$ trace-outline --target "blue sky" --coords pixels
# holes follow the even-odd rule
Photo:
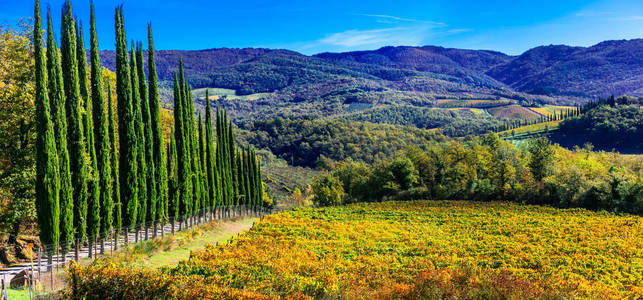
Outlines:
[[[153,22],[156,49],[202,49],[220,47],[255,47],[284,48],[310,54],[328,51],[332,52],[374,49],[387,45],[434,45],[459,48],[496,50],[510,54],[519,54],[532,47],[551,44],[565,44],[577,46],[589,46],[604,40],[643,38],[643,0],[608,0],[586,1],[575,0],[507,1],[442,0],[406,1],[370,0],[366,1],[336,0],[317,1],[299,0],[270,1],[266,0],[206,1],[154,0],[127,1],[123,0],[95,0],[100,48],[114,49],[113,15],[115,6],[123,3],[128,39],[146,40],[146,23]],[[33,0],[0,0],[0,23],[15,25],[21,17],[30,17],[33,13]],[[71,0],[75,13],[86,23],[89,18],[89,0]],[[60,10],[63,0],[41,0],[41,7],[51,4],[55,29],[59,28]]]

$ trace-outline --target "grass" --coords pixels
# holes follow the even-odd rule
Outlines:
[[[121,248],[112,256],[107,257],[106,259],[117,264],[135,267],[158,268],[165,266],[169,266],[176,265],[179,261],[188,259],[192,251],[203,248],[210,243],[223,243],[232,237],[250,228],[257,218],[244,218],[231,221],[215,221],[199,225],[189,230],[180,232],[160,238],[143,241],[126,248]]]
[[[9,300],[29,300],[30,298],[28,289],[12,289],[8,288],[7,291],[7,295]]]
[[[99,295],[107,292],[125,295],[142,287],[161,287],[154,290],[158,298],[186,298],[205,293],[212,297],[258,299],[265,296],[306,299],[442,299],[541,299],[578,298],[582,299],[635,298],[643,292],[643,217],[590,211],[582,209],[559,209],[502,202],[440,201],[392,201],[323,208],[301,208],[268,216],[229,245],[209,246],[202,250],[193,252],[189,260],[171,269],[152,271],[102,266],[77,270],[77,274],[84,279],[77,290]]]

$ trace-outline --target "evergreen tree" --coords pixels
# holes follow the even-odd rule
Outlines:
[[[59,209],[60,186],[58,154],[56,147],[54,132],[54,126],[50,114],[50,106],[47,88],[47,75],[45,55],[43,47],[43,43],[41,19],[39,1],[36,0],[34,11],[34,34],[33,39],[34,43],[35,71],[35,96],[36,142],[35,146],[36,156],[36,203],[38,220],[40,232],[40,240],[42,244],[58,244],[60,231],[59,224]],[[52,252],[53,248],[47,249]]]
[[[238,197],[238,185],[236,181],[235,171],[236,169],[236,164],[234,151],[235,151],[233,135],[232,122],[227,122],[227,111],[226,113],[226,125],[227,131],[225,144],[227,148],[229,164],[228,171],[229,175],[228,176],[230,183],[230,187],[232,198],[229,200],[231,201],[230,205],[237,205]]]
[[[141,107],[145,144],[146,177],[147,189],[147,217],[145,221],[150,222],[156,221],[157,217],[157,201],[156,180],[154,160],[152,122],[150,111],[150,104],[147,98],[147,86],[145,76],[143,62],[142,45],[140,42],[137,46],[136,56],[137,58],[137,71],[141,102]],[[146,232],[146,239],[147,237],[147,230]]]
[[[174,113],[175,127],[174,132],[176,145],[177,159],[177,193],[179,201],[179,211],[180,215],[186,215],[190,212],[192,197],[192,182],[190,173],[190,164],[189,155],[187,149],[186,136],[183,117],[184,117],[184,107],[182,98],[182,89],[175,73],[174,74]],[[180,60],[179,68],[182,68],[182,61]]]
[[[135,126],[135,113],[133,104],[131,87],[130,70],[128,61],[127,48],[122,12],[122,8],[118,7],[115,13],[116,47],[117,102],[119,125],[119,143],[120,147],[119,156],[119,188],[123,219],[124,225],[129,226],[133,228],[137,221],[138,197],[138,148],[136,131]]]
[[[202,199],[199,160],[197,150],[198,152],[198,146],[196,138],[196,133],[194,117],[193,101],[191,91],[184,76],[183,65],[181,59],[179,69],[181,86],[183,87],[182,97],[182,102],[184,106],[183,113],[186,137],[187,153],[189,154],[190,170],[191,170],[190,175],[192,179],[193,196],[190,211],[192,216],[198,214],[201,208]]]
[[[208,184],[207,178],[206,160],[204,140],[204,134],[203,121],[201,116],[201,112],[199,110],[198,121],[198,127],[199,165],[201,186],[202,190],[201,197],[201,206],[205,213],[206,213],[205,209],[209,209],[210,204],[209,195],[209,190],[210,188]]]
[[[101,234],[106,237],[112,229],[113,221],[113,199],[111,160],[112,151],[111,147],[105,101],[102,74],[102,67],[100,63],[98,43],[96,31],[94,7],[92,2],[90,5],[90,28],[91,88],[93,112],[94,133],[97,171],[98,171],[100,190],[100,196],[99,200],[101,211],[100,217],[102,221],[101,228]]]
[[[112,200],[114,204],[113,207],[113,226],[118,230],[123,226],[122,219],[122,207],[120,199],[119,178],[119,169],[115,138],[115,119],[113,113],[113,103],[112,99],[111,86],[108,85],[107,92],[108,90],[108,103],[107,110],[108,108],[109,139],[111,154],[110,159],[111,163],[112,181]]]
[[[167,172],[168,185],[168,215],[171,220],[173,224],[179,215],[179,209],[180,205],[178,181],[177,182],[178,175],[177,170],[177,152],[175,140],[173,131],[168,144]]]
[[[63,72],[64,92],[66,99],[66,110],[68,133],[68,142],[70,159],[70,166],[73,192],[74,206],[74,225],[77,239],[83,241],[87,236],[88,188],[89,165],[89,157],[86,151],[87,150],[85,136],[85,132],[82,120],[82,101],[78,72],[76,32],[72,9],[71,5],[69,1],[65,1],[62,12],[61,31],[61,63]]]
[[[162,128],[161,130],[160,109],[156,67],[154,57],[154,50],[151,24],[148,24],[148,64],[149,96],[148,96],[150,112],[153,143],[153,158],[154,165],[160,167],[155,167],[155,171],[157,187],[156,186],[157,200],[157,209],[158,219],[167,220],[167,214],[165,213],[168,209],[168,188],[167,169],[163,167],[165,160],[165,155]]]
[[[264,193],[263,186],[261,177],[261,173],[260,162],[256,155],[256,154],[253,149],[252,154],[252,159],[254,163],[255,186],[256,195],[255,196],[257,200],[255,201],[262,207],[264,206],[263,199],[263,191]]]
[[[87,204],[89,210],[87,214],[87,236],[92,237],[97,236],[100,230],[100,190],[96,151],[94,137],[94,129],[92,117],[92,101],[90,98],[88,87],[87,62],[81,23],[76,22],[77,34],[77,52],[78,72],[81,95],[84,107],[82,115],[83,126],[86,140],[85,144],[87,153],[89,158],[88,169],[88,180],[87,184],[88,192]],[[91,258],[93,239],[89,238],[90,243],[89,252]]]
[[[60,63],[59,51],[54,38],[50,10],[48,6],[47,11],[47,44],[48,88],[50,104],[50,110],[53,122],[58,155],[60,186],[59,207],[60,205],[60,243],[62,248],[62,252],[66,253],[73,242],[74,235],[73,212],[73,194],[71,180],[70,161],[67,143],[67,123],[65,107],[65,100],[61,66]]]
[[[242,181],[244,189],[243,188],[244,192],[245,204],[249,207],[252,203],[252,197],[250,181],[250,162],[249,158],[250,156],[249,152],[249,148],[244,151],[243,150],[242,164],[243,168],[242,177]]]
[[[245,199],[245,187],[243,183],[243,163],[241,160],[241,154],[239,150],[235,149],[235,159],[236,165],[235,176],[238,188],[237,203],[237,205],[241,205]]]
[[[132,101],[134,112],[134,125],[136,134],[138,155],[137,153],[138,169],[138,213],[137,222],[144,225],[148,214],[147,200],[148,196],[147,189],[147,178],[146,149],[145,132],[142,114],[142,102],[139,93],[139,81],[137,63],[138,65],[134,44],[132,41],[131,48],[130,57]]]
[[[206,93],[205,134],[205,152],[206,160],[205,169],[208,186],[208,193],[210,202],[209,206],[214,209],[215,206],[218,205],[217,200],[217,192],[219,188],[216,182],[215,175],[215,163],[213,143],[212,121],[211,112],[211,107],[209,97],[208,89],[206,89]]]

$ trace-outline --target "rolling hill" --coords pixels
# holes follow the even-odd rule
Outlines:
[[[381,48],[376,50],[339,53],[324,53],[308,56],[293,51],[276,49],[231,49],[227,48],[192,51],[168,50],[158,52],[156,57],[162,100],[169,105],[172,101],[171,82],[173,70],[177,67],[179,58],[183,59],[186,75],[193,88],[217,88],[210,94],[218,97],[218,104],[226,108],[236,122],[282,117],[311,118],[327,117],[374,121],[380,123],[415,125],[422,128],[436,128],[465,116],[464,124],[479,118],[481,122],[472,133],[483,132],[494,126],[493,119],[511,118],[523,114],[497,113],[508,109],[497,108],[490,112],[486,109],[511,105],[531,106],[543,104],[573,105],[593,100],[600,96],[623,95],[643,96],[643,39],[602,42],[590,47],[575,47],[556,45],[536,47],[518,56],[510,56],[496,51],[453,49],[433,46],[413,47],[402,46]],[[484,109],[485,114],[478,116],[446,110],[461,107]],[[101,58],[106,67],[114,70],[114,52],[102,51]],[[412,116],[415,121],[401,121],[396,107],[403,107],[404,114]],[[431,113],[428,108],[445,110]],[[197,107],[204,100],[197,96]],[[434,121],[426,122],[427,114]]]

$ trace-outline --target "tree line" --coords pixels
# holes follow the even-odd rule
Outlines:
[[[40,3],[35,0],[33,38],[35,65],[35,197],[41,244],[54,246],[46,249],[50,254],[60,247],[63,253],[69,252],[71,244],[89,243],[90,256],[98,238],[104,251],[104,238],[123,227],[127,229],[144,228],[147,236],[150,227],[156,236],[158,225],[178,221],[187,225],[196,221],[234,213],[233,207],[243,205],[258,209],[264,205],[260,165],[253,149],[237,147],[234,142],[232,124],[223,110],[216,109],[216,120],[212,119],[210,100],[205,111],[205,125],[200,112],[196,120],[190,85],[185,79],[181,60],[174,84],[174,129],[169,141],[164,141],[161,125],[158,88],[151,23],[148,26],[148,75],[145,74],[141,42],[127,44],[122,7],[115,8],[116,56],[116,95],[112,95],[110,87],[103,82],[93,4],[90,8],[90,63],[87,67],[82,25],[74,16],[70,0],[63,3],[59,49],[54,36],[50,9],[47,7],[46,44],[43,37]],[[115,99],[117,108],[115,113],[111,107]]]
[[[328,171],[313,180],[312,188],[315,204],[322,206],[388,199],[443,199],[488,201],[497,200],[562,207],[582,207],[590,209],[643,214],[643,180],[640,175],[641,158],[625,156],[616,153],[592,152],[588,149],[568,150],[550,143],[548,139],[541,137],[530,140],[526,149],[518,148],[500,138],[494,132],[486,135],[465,140],[431,145],[425,150],[413,147],[390,158],[371,164],[349,160],[334,164]]]

